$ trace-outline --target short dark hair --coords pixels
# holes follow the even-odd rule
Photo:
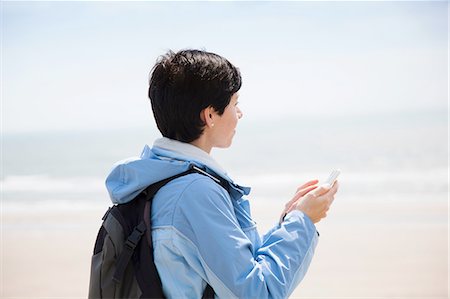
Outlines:
[[[200,117],[200,112],[207,107],[213,107],[218,114],[222,115],[226,107],[230,102],[232,95],[240,89],[242,81],[239,69],[234,66],[226,59],[216,54],[199,50],[182,50],[176,53],[170,51],[159,57],[151,72],[148,94],[157,126],[163,136],[188,143],[198,139],[202,134],[205,124]]]

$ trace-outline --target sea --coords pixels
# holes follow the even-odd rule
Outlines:
[[[325,180],[333,169],[341,169],[339,200],[359,202],[448,202],[448,115],[446,110],[429,112],[380,114],[326,117],[320,118],[243,120],[239,123],[232,147],[225,149],[214,149],[212,155],[238,184],[251,187],[250,200],[284,203],[290,199],[298,186],[310,179]],[[145,144],[151,145],[161,134],[150,123],[148,127],[100,130],[82,130],[10,133],[4,133],[2,137],[1,201],[2,213],[11,213],[51,211],[79,211],[103,209],[111,204],[103,182],[116,161],[129,157],[138,156]]]

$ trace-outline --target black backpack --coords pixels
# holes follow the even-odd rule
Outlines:
[[[88,298],[165,298],[162,289],[162,285],[153,258],[152,232],[150,219],[152,200],[159,189],[169,182],[179,177],[196,172],[210,177],[227,190],[226,182],[210,175],[201,169],[191,165],[190,169],[184,172],[153,184],[148,187],[130,202],[123,204],[118,204],[110,207],[103,217],[103,222],[98,233],[91,262],[91,271]],[[214,298],[214,291],[211,286],[207,285],[202,298]]]

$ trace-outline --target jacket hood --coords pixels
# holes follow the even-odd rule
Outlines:
[[[221,177],[230,183],[230,187],[231,193],[239,193],[240,196],[249,194],[250,188],[236,185],[222,169],[218,169],[205,164],[201,159],[197,159],[165,149],[154,146],[152,149],[147,144],[143,150],[140,157],[129,158],[116,163],[107,178],[105,183],[110,197],[113,204],[120,204],[129,202],[147,187],[152,184],[188,170],[192,164],[205,170],[212,175]]]

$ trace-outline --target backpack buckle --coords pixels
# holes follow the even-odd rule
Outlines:
[[[125,246],[130,249],[132,250],[135,249],[135,248],[137,244],[132,241],[133,240],[127,239],[124,245]]]
[[[140,240],[142,236],[145,232],[146,230],[146,226],[144,221],[143,220],[140,224],[135,227],[133,231],[127,239],[124,245],[133,250],[134,250]]]

